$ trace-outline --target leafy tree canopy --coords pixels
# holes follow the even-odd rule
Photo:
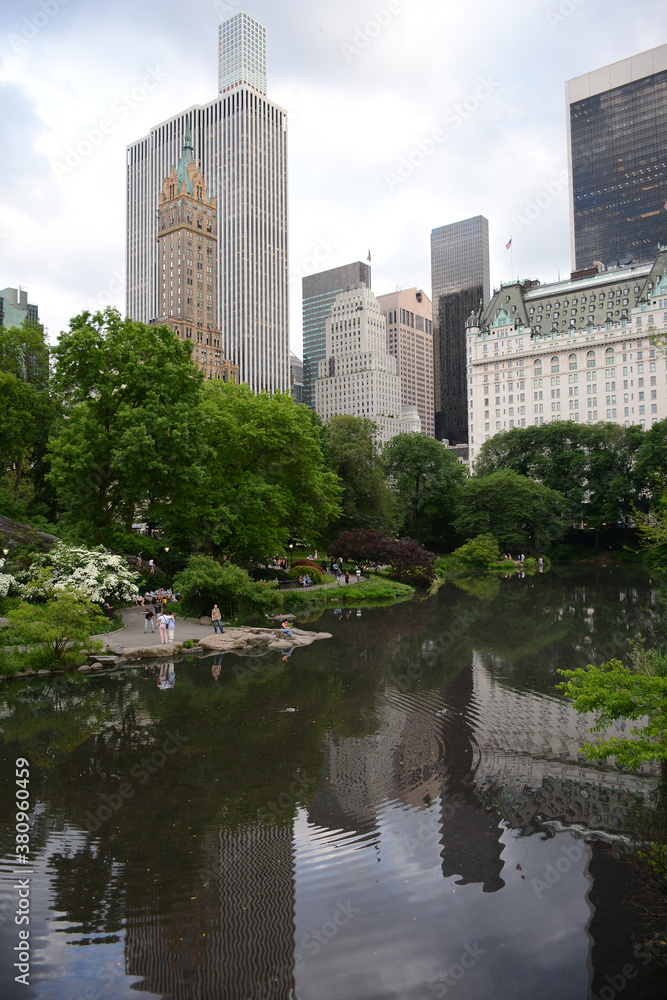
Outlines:
[[[376,440],[376,425],[369,419],[346,415],[331,417],[324,426],[323,445],[326,464],[341,480],[341,513],[331,526],[332,533],[359,528],[391,530],[395,527],[396,518],[394,497],[385,480],[383,464]]]

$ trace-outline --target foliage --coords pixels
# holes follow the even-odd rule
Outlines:
[[[197,555],[190,558],[185,569],[179,572],[174,579],[174,589],[182,593],[181,606],[184,613],[196,615],[209,614],[216,602],[224,614],[234,617],[262,612],[278,604],[275,584],[251,580],[246,571],[230,562],[220,563],[208,556]]]
[[[363,604],[367,602],[381,601],[387,603],[412,597],[415,592],[411,586],[387,579],[374,578],[357,583],[343,584],[337,587],[314,591],[307,588],[303,589],[287,590],[275,596],[280,597],[280,605],[286,610],[296,610],[301,607],[322,604]]]
[[[397,540],[378,531],[360,529],[355,531],[344,532],[329,546],[328,553],[359,564],[370,563],[376,565],[389,564],[393,576],[402,581],[417,586],[428,586],[435,578],[434,561],[435,557],[416,541],[408,538]]]
[[[454,539],[452,524],[463,486],[467,477],[467,470],[441,443],[421,433],[405,433],[397,435],[386,444],[383,453],[386,472],[397,495],[402,522],[402,530],[419,541],[426,541],[430,544],[449,548]]]
[[[64,519],[73,526],[81,539],[99,544],[115,525],[122,524],[128,531],[139,509],[149,523],[157,524],[181,497],[196,494],[199,444],[198,411],[203,375],[191,362],[191,343],[179,340],[168,326],[150,326],[121,317],[115,309],[93,315],[85,312],[71,320],[69,331],[63,334],[54,352],[56,359],[54,383],[66,404],[66,414],[49,441],[50,468],[49,479],[55,489]]]
[[[485,533],[468,540],[452,554],[467,565],[480,566],[488,566],[499,561],[501,557],[497,541],[491,534]]]
[[[322,571],[321,570],[321,565],[313,560],[305,559],[297,559],[292,561],[292,567],[305,567]]]
[[[508,468],[483,476],[475,476],[467,481],[462,491],[461,506],[454,525],[465,538],[488,533],[494,536],[503,549],[518,551],[524,548],[546,549],[563,535],[567,527],[569,504],[563,495]]]
[[[584,745],[583,752],[590,759],[604,760],[615,755],[620,764],[634,770],[646,761],[658,761],[667,764],[667,654],[647,648],[639,641],[632,648],[629,667],[615,658],[599,666],[588,665],[586,669],[560,670],[560,674],[568,679],[558,686],[573,701],[576,711],[582,713],[593,711],[597,713],[596,724],[590,732],[604,732],[615,720],[642,720],[648,716],[647,724],[630,729],[628,737],[615,737]]]
[[[203,543],[208,552],[231,557],[240,562],[263,558],[267,551],[283,551],[291,539],[317,535],[338,512],[339,487],[337,477],[325,469],[319,439],[320,433],[305,407],[296,405],[288,394],[254,394],[248,386],[219,383],[205,387],[198,434],[205,460],[201,464],[195,504],[191,492],[181,502],[173,505],[165,522],[176,537],[180,537],[185,547]]]
[[[581,424],[557,420],[537,427],[518,428],[495,435],[482,445],[475,467],[476,476],[485,477],[500,470],[509,470],[536,481],[561,494],[568,500],[572,519],[597,529],[616,523],[631,515],[634,504],[645,484],[637,481],[634,466],[644,440],[644,431],[637,425],[625,428],[609,423]]]
[[[16,609],[8,612],[9,625],[2,631],[2,643],[8,646],[25,646],[45,650],[54,664],[64,663],[67,655],[86,649],[101,649],[101,644],[91,642],[90,637],[104,630],[107,620],[98,607],[92,603],[83,592],[72,590],[53,590],[45,603],[39,605],[23,603]]]
[[[329,419],[324,427],[323,446],[326,464],[340,478],[342,490],[340,502],[341,512],[331,526],[332,533],[361,528],[389,530],[395,527],[395,505],[393,495],[385,480],[383,464],[376,440],[376,425],[369,419],[346,415],[338,415]]]
[[[103,548],[88,549],[59,542],[47,553],[36,556],[23,582],[23,595],[29,598],[43,596],[51,590],[78,589],[85,593],[91,601],[115,603],[131,600],[134,594],[138,593],[137,574],[131,571],[123,557],[109,552]]]
[[[653,510],[648,513],[635,511],[635,518],[637,529],[641,544],[647,562],[656,569],[663,573],[667,572],[667,492],[662,492],[655,502]]]
[[[321,569],[322,568],[307,567],[294,565],[289,572],[289,578],[293,580],[297,579],[302,576],[307,575],[311,578],[314,585],[319,585],[325,583],[325,577]]]
[[[2,573],[0,575],[0,598],[5,598],[12,594],[18,594],[20,591],[20,585],[13,575]]]

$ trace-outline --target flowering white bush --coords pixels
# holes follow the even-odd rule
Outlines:
[[[82,591],[94,602],[129,600],[139,591],[136,584],[137,574],[129,569],[123,556],[116,555],[100,547],[91,550],[59,542],[50,552],[36,557],[24,578],[23,594],[28,598],[44,594],[49,589],[77,589]]]
[[[5,598],[12,592],[19,593],[21,588],[19,583],[12,575],[6,574],[0,574],[0,598]]]

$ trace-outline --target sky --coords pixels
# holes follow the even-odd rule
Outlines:
[[[489,221],[492,288],[514,277],[553,280],[570,272],[570,250],[564,81],[665,42],[664,4],[657,0],[413,0],[113,0],[24,0],[0,5],[0,102],[3,132],[0,157],[0,287],[26,287],[53,342],[79,311],[113,305],[125,312],[126,146],[169,116],[215,98],[217,89],[217,25],[242,9],[267,27],[267,95],[288,112],[288,142],[291,347],[301,353],[301,276],[372,256],[372,286],[376,295],[416,286],[430,295],[430,233],[433,228],[482,213]]]

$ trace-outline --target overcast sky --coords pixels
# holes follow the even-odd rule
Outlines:
[[[512,236],[514,276],[553,279],[570,271],[564,88],[566,79],[665,42],[664,3],[654,0],[380,0],[113,0],[25,0],[2,4],[0,92],[3,138],[0,148],[0,287],[22,285],[38,306],[52,342],[80,309],[112,303],[124,311],[125,146],[171,115],[217,96],[217,24],[242,9],[267,27],[268,95],[289,113],[291,349],[301,352],[300,275],[372,257],[375,294],[418,285],[430,295],[430,233],[432,228],[478,214],[489,218],[492,286],[512,277],[506,243]]]

